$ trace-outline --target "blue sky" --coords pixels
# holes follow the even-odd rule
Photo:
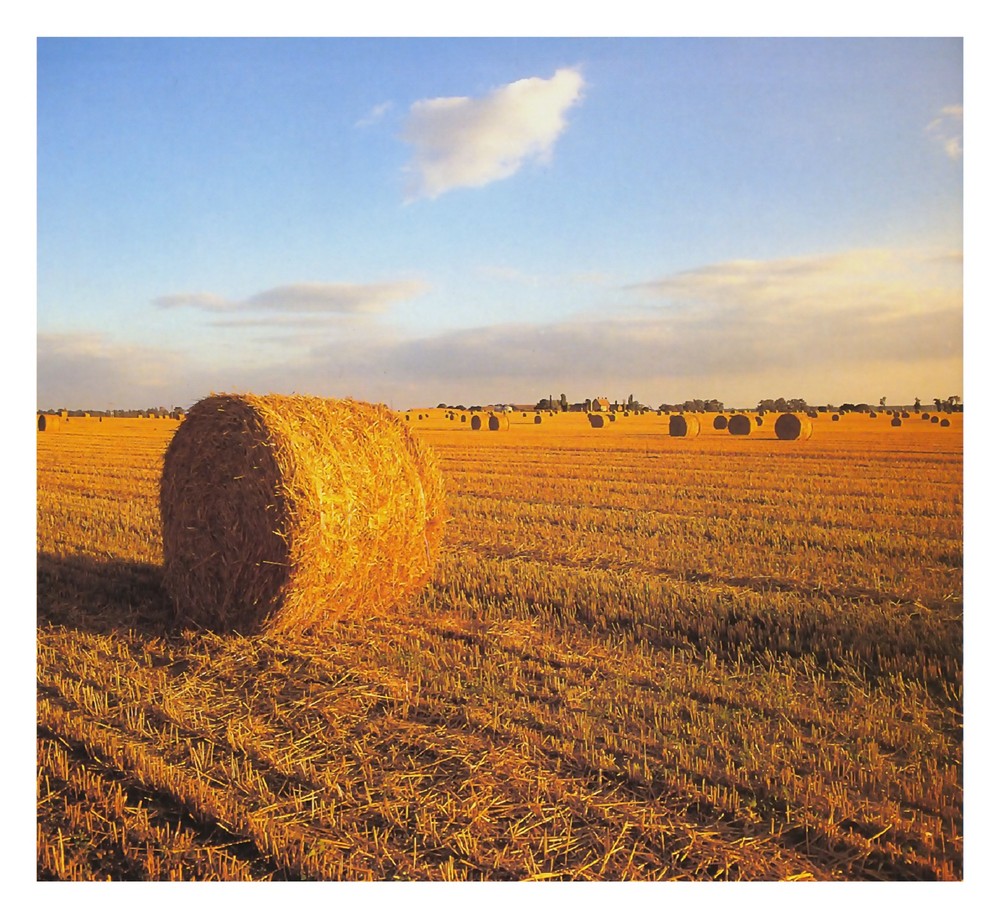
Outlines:
[[[963,393],[963,47],[961,38],[198,39],[41,38],[37,46],[37,406],[97,408],[188,405],[212,391],[299,392],[411,405],[535,400],[552,392],[577,400],[602,394],[658,404],[702,396],[740,407],[778,396],[830,401],[912,402]]]

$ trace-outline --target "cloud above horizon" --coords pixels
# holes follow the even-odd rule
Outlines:
[[[534,77],[519,80],[502,86],[482,97],[442,97],[419,100],[411,106],[401,137],[413,147],[413,157],[407,168],[411,178],[407,191],[409,199],[434,198],[452,189],[463,187],[480,187],[513,175],[529,161],[549,162],[555,142],[567,127],[566,114],[569,108],[581,100],[584,84],[583,77],[577,68],[561,68],[549,79]]]
[[[213,391],[295,391],[410,404],[536,400],[553,389],[579,401],[602,392],[616,397],[633,391],[641,400],[674,402],[693,397],[719,397],[731,405],[751,406],[764,397],[801,397],[815,401],[932,398],[961,390],[963,343],[962,256],[952,251],[866,250],[768,261],[737,261],[708,265],[620,288],[621,303],[604,311],[556,321],[456,328],[433,335],[406,338],[388,328],[356,329],[335,341],[304,333],[280,353],[252,360],[237,347],[201,360],[194,354],[133,347],[97,337],[40,335],[38,346],[39,399],[47,406],[90,397],[90,402],[72,407],[100,407],[111,397],[123,406],[132,390],[141,404],[183,404]],[[154,379],[163,393],[154,396]]]
[[[184,307],[209,312],[263,312],[359,315],[382,313],[396,303],[411,299],[427,292],[429,286],[421,280],[404,280],[392,282],[362,284],[350,283],[297,283],[270,288],[243,299],[231,299],[212,293],[201,292],[169,294],[155,298],[152,304],[165,309]]]

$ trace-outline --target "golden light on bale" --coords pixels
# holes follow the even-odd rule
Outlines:
[[[160,486],[165,586],[174,604],[176,626],[204,628],[219,632],[286,634],[318,631],[341,615],[386,613],[402,604],[431,577],[439,549],[445,516],[443,481],[432,453],[385,406],[301,396],[214,395],[197,403],[179,426],[166,451]]]
[[[721,414],[715,417],[713,421],[713,429],[718,430],[725,430],[728,426],[728,422],[726,416]]]
[[[588,419],[592,428],[604,428],[604,417],[600,414],[589,414]]]
[[[700,422],[698,418],[690,415],[677,414],[670,416],[668,426],[669,434],[672,437],[689,438],[697,437],[700,432]]]
[[[732,435],[745,436],[750,434],[752,426],[749,416],[742,414],[732,415],[727,424],[728,431]]]
[[[801,418],[791,413],[783,413],[775,421],[775,433],[780,440],[810,439],[813,432],[813,426],[809,417]]]
[[[473,415],[470,424],[472,430],[480,430],[482,426],[482,421],[481,417],[477,415]]]

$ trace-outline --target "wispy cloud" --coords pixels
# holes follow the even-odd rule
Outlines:
[[[528,161],[548,162],[555,142],[567,127],[566,112],[582,98],[584,80],[577,68],[562,68],[549,79],[533,77],[507,84],[482,97],[444,97],[420,100],[412,105],[404,128],[403,139],[413,146],[413,158],[408,168],[412,178],[408,191],[411,198],[434,198],[451,189],[462,187],[479,187],[513,175]]]
[[[944,107],[937,117],[928,124],[926,130],[933,140],[940,145],[949,158],[957,160],[963,157],[963,106],[958,105]]]
[[[349,329],[334,340],[307,327],[323,313],[303,312],[283,332],[298,331],[277,347],[250,350],[247,342],[200,356],[124,346],[96,336],[39,336],[38,357],[39,399],[47,406],[66,403],[97,408],[114,398],[120,404],[184,404],[211,391],[295,391],[412,404],[536,400],[554,390],[577,400],[603,393],[635,396],[654,403],[715,396],[732,405],[752,405],[764,397],[801,397],[815,402],[929,398],[961,389],[963,344],[962,265],[959,252],[872,250],[763,261],[738,261],[704,266],[619,289],[627,304],[619,308],[558,321],[458,329],[419,337],[402,337],[387,327]],[[266,311],[257,315],[238,313],[220,320],[268,322],[282,317]]]
[[[374,106],[364,117],[355,122],[355,127],[359,128],[363,128],[371,126],[379,122],[390,111],[393,106],[392,101],[386,101]]]
[[[243,299],[230,299],[211,293],[181,293],[164,295],[154,299],[153,304],[162,308],[186,307],[209,312],[275,312],[291,314],[311,313],[356,315],[382,313],[396,303],[412,299],[426,292],[429,288],[425,282],[413,279],[391,282],[362,284],[350,283],[299,283],[280,286],[261,291]]]

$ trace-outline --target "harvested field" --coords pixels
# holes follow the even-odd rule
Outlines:
[[[765,425],[742,437],[706,424],[697,438],[670,437],[668,417],[636,414],[594,433],[581,413],[556,413],[542,425],[518,416],[503,436],[484,436],[430,408],[414,434],[433,450],[444,478],[449,518],[432,578],[410,602],[390,613],[355,609],[319,634],[251,637],[168,625],[158,494],[164,452],[178,424],[171,420],[83,420],[37,436],[37,874],[40,879],[357,880],[681,879],[954,880],[963,878],[963,417],[953,414],[950,425],[872,423],[864,414],[818,417],[809,440],[780,441]]]

